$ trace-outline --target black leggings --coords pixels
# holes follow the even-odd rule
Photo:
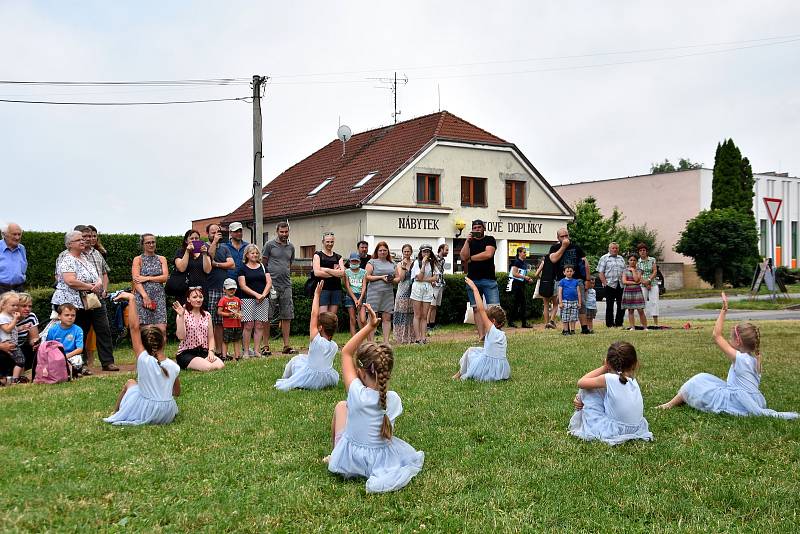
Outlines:
[[[525,282],[514,280],[512,283],[511,291],[513,296],[512,313],[511,312],[512,321],[519,319],[524,325],[527,320],[527,309],[525,295]]]

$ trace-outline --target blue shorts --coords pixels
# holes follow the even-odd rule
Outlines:
[[[342,296],[342,291],[339,289],[335,290],[324,290],[321,292],[319,306],[331,306],[333,305],[338,306],[341,304]]]
[[[473,280],[478,290],[479,295],[485,299],[487,306],[496,305],[500,304],[499,290],[496,280],[492,279],[479,279],[477,280]],[[475,307],[476,304],[474,298],[473,291],[467,286],[467,295],[471,307]]]
[[[344,293],[344,305],[346,308],[350,308],[355,307],[355,303],[348,293]],[[360,299],[360,293],[354,292],[356,299]]]

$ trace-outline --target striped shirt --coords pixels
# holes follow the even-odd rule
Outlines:
[[[39,322],[37,316],[31,311],[26,317],[22,319],[17,323],[18,337],[18,341],[20,345],[28,341],[29,333],[29,329],[23,329],[25,325],[29,324],[33,327],[39,326]]]
[[[608,253],[600,258],[597,267],[598,272],[603,273],[606,279],[606,286],[614,288],[620,287],[622,274],[626,267],[626,263],[621,255],[612,256]]]

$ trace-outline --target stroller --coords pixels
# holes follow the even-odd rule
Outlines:
[[[127,288],[120,291],[115,291],[107,296],[106,308],[111,335],[114,348],[118,347],[128,336],[128,330],[124,319],[125,309],[129,303],[125,300],[115,301],[114,298],[122,291],[130,292],[132,288]]]

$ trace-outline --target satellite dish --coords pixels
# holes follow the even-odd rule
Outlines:
[[[341,125],[337,131],[337,137],[345,144],[352,136],[352,132],[350,128],[346,125]]]

